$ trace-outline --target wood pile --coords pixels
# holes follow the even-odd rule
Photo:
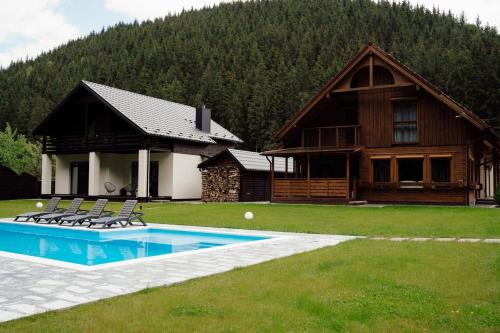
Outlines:
[[[239,201],[240,185],[240,170],[235,166],[219,166],[215,167],[208,167],[202,170],[202,200],[208,202],[234,202]]]

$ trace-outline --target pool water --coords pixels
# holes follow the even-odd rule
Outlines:
[[[0,251],[8,252],[62,261],[69,263],[91,266],[134,259],[202,249],[266,239],[266,237],[189,231],[156,228],[115,230],[102,232],[70,228],[41,226],[0,222]]]

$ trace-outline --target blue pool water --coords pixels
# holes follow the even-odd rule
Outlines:
[[[90,266],[139,258],[149,257],[172,253],[183,252],[232,244],[266,239],[265,237],[212,233],[150,228],[133,230],[133,229],[116,230],[105,232],[90,231],[78,229],[7,223],[0,222],[0,251],[21,254]]]

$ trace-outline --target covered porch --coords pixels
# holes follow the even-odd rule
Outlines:
[[[356,183],[358,159],[355,149],[325,149],[303,148],[291,148],[265,152],[270,162],[272,190],[270,199],[275,202],[347,202],[356,198]],[[276,174],[274,158],[278,156],[288,159],[293,158],[294,170],[288,170],[283,174]]]
[[[112,199],[122,199],[128,197],[132,197],[144,200],[153,199],[198,199],[201,195],[201,179],[196,165],[201,162],[201,156],[174,153],[170,151],[164,151],[141,149],[135,152],[122,152],[118,153],[106,152],[97,152],[66,154],[42,154],[42,186],[41,193],[46,196],[55,195],[66,197],[78,196],[83,197],[106,197]]]

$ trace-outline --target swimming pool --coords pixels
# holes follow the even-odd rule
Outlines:
[[[60,261],[67,263],[88,266],[93,266],[182,252],[198,250],[268,239],[269,237],[233,234],[202,232],[161,228],[124,229],[103,231],[75,229],[66,227],[50,226],[5,222],[0,222],[0,251],[17,254]]]

